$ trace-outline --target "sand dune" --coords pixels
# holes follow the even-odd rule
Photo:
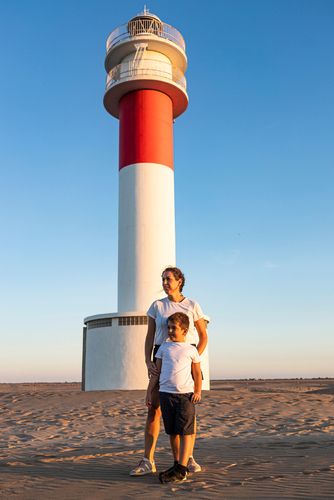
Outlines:
[[[0,384],[0,427],[0,470],[1,476],[0,499],[81,499],[171,498],[176,495],[195,499],[218,498],[278,499],[283,498],[334,498],[334,380],[276,380],[272,381],[216,381],[212,383],[213,390],[204,394],[203,401],[198,407],[199,434],[197,443],[196,456],[203,467],[203,472],[189,476],[189,480],[181,484],[160,485],[155,475],[138,478],[130,477],[128,473],[143,453],[143,430],[145,418],[144,391],[132,391],[80,392],[80,384]],[[166,468],[172,463],[168,440],[162,431],[156,457],[159,470]]]

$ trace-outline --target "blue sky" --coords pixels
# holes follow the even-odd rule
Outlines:
[[[195,2],[186,0],[153,0],[146,5],[164,21],[180,30],[187,43],[189,108],[175,123],[175,179],[177,239],[177,262],[187,276],[186,295],[198,300],[211,319],[210,336],[211,376],[217,378],[334,376],[334,265],[333,261],[334,163],[334,103],[333,34],[334,6],[332,0],[242,0]],[[143,9],[143,2],[129,0],[125,2],[76,0],[38,1],[13,0],[0,5],[1,68],[0,93],[1,244],[0,249],[0,295],[2,315],[0,363],[0,381],[81,380],[82,317],[117,310],[117,277],[118,122],[103,109],[105,39],[112,30]]]

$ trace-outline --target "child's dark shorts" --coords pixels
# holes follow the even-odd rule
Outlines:
[[[187,393],[183,394],[177,393],[173,393],[159,392],[161,408],[165,431],[168,435],[189,435],[194,434],[195,416],[195,404],[191,402],[192,393]]]

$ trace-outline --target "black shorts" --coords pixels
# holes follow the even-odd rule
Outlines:
[[[191,402],[192,393],[181,394],[177,393],[173,393],[159,392],[160,402],[165,431],[168,435],[189,435],[194,434],[195,416],[195,404]]]
[[[153,352],[153,362],[155,363],[157,358],[156,357],[157,352],[160,347],[160,345],[154,345]]]

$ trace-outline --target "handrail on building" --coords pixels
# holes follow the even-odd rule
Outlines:
[[[175,82],[186,90],[186,80],[182,71],[178,68],[167,63],[163,63],[159,60],[159,68],[156,68],[152,65],[158,61],[151,59],[145,59],[138,64],[136,61],[130,61],[116,65],[107,75],[106,80],[106,90],[116,83],[124,79],[139,76],[143,77],[148,76],[159,76]]]
[[[165,23],[147,23],[140,20],[140,25],[136,26],[130,23],[138,23],[139,20],[135,20],[128,23],[121,25],[111,32],[106,41],[106,49],[108,53],[112,47],[134,36],[151,35],[168,40],[176,44],[185,52],[185,43],[183,37],[177,29]]]

